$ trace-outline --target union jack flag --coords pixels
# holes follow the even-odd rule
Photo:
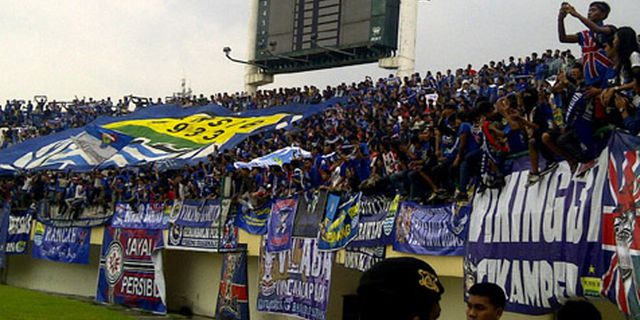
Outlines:
[[[608,193],[604,197],[610,199],[612,206],[604,206],[602,229],[602,245],[605,262],[609,261],[609,265],[602,277],[602,294],[617,303],[620,310],[626,314],[640,316],[640,214],[637,214],[640,204],[640,159],[638,151],[623,142],[619,144],[620,148],[613,146],[609,157],[608,174]],[[633,142],[637,143],[640,139],[632,136]]]
[[[607,69],[612,66],[612,62],[606,55],[603,49],[599,47],[595,39],[595,36],[593,32],[589,30],[580,31],[580,42],[582,49],[582,59],[584,75],[587,85],[592,85],[601,82],[601,78],[605,75]]]

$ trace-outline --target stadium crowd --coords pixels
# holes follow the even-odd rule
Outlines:
[[[214,198],[220,196],[224,179],[229,176],[235,198],[249,207],[256,207],[269,198],[322,188],[344,192],[360,191],[370,194],[399,194],[408,199],[424,203],[468,200],[471,185],[480,190],[502,187],[513,158],[529,156],[531,163],[529,185],[537,183],[541,176],[554,170],[560,160],[566,160],[575,175],[585,174],[600,151],[612,128],[638,134],[640,129],[640,54],[634,29],[603,24],[610,10],[605,2],[593,2],[586,18],[569,4],[563,4],[558,17],[559,41],[580,44],[583,56],[576,58],[571,51],[549,50],[522,58],[509,57],[506,61],[492,61],[478,69],[470,65],[459,69],[400,78],[393,75],[376,80],[367,78],[360,82],[319,89],[315,87],[263,90],[252,96],[243,93],[194,96],[179,102],[185,106],[215,103],[239,111],[296,103],[313,104],[338,96],[349,98],[347,103],[334,105],[321,113],[299,121],[292,130],[277,130],[251,136],[234,149],[210,155],[207,161],[177,170],[161,171],[154,165],[83,173],[61,172],[26,172],[17,178],[3,181],[0,188],[4,198],[22,207],[44,198],[68,207],[77,204],[110,205],[117,201],[134,202],[152,202],[191,198]],[[113,104],[110,99],[98,100],[77,100],[61,108],[56,102],[35,104],[9,101],[0,112],[0,124],[15,129],[5,132],[3,147],[35,136],[84,125],[101,115],[119,115],[127,112],[125,99]],[[299,159],[281,167],[234,169],[233,162],[253,159],[293,144],[313,153],[310,159]],[[576,34],[566,34],[563,23],[568,15],[577,18],[589,29]],[[149,99],[140,108],[163,103]]]

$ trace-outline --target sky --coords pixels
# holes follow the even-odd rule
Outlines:
[[[32,99],[34,95],[47,95],[50,100],[67,101],[75,97],[118,98],[129,94],[148,97],[166,97],[180,90],[180,82],[184,77],[195,94],[242,91],[244,86],[244,66],[227,61],[221,49],[229,45],[233,57],[243,59],[247,56],[248,23],[250,0],[101,0],[55,0],[0,0],[0,101],[11,99]],[[480,66],[491,60],[502,60],[512,55],[517,57],[550,48],[573,49],[574,53],[580,52],[577,45],[562,45],[557,41],[556,20],[560,1],[542,0],[420,0],[418,4],[416,71],[455,69],[470,64]],[[276,76],[269,88],[309,85],[323,86],[362,80],[367,75],[375,78],[388,75],[390,71],[381,69],[375,63],[357,66]],[[638,0],[610,0],[612,12],[607,22],[617,26],[629,25],[638,31],[640,27],[637,17],[640,7]],[[573,33],[584,29],[575,18],[567,17],[567,33]],[[591,1],[576,0],[571,3],[584,15]]]

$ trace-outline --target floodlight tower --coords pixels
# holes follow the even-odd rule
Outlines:
[[[398,40],[399,44],[396,56],[379,59],[379,67],[386,69],[395,69],[397,77],[411,76],[415,71],[415,51],[416,43],[418,0],[400,0],[399,35]]]
[[[250,94],[254,94],[259,86],[275,82],[273,74],[266,73],[266,70],[261,70],[261,68],[254,64],[247,64],[245,67],[245,91]],[[251,62],[255,60],[256,37],[257,38],[256,32],[258,20],[258,0],[248,0],[250,4],[249,31],[248,41],[247,60]]]
[[[415,69],[415,55],[418,0],[353,0],[349,1],[329,0],[297,0],[288,2],[279,0],[248,0],[250,4],[248,47],[247,59],[243,61],[229,57],[230,48],[225,48],[224,52],[229,60],[245,64],[245,91],[254,94],[258,87],[273,82],[275,74],[299,72],[375,62],[382,68],[397,70],[396,74],[401,77],[412,75]]]

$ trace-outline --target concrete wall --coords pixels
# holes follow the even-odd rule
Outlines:
[[[217,296],[221,270],[222,254],[173,250],[164,250],[163,254],[166,285],[167,305],[170,311],[177,311],[184,307],[191,309],[195,314],[213,317]],[[9,257],[6,273],[7,284],[14,286],[50,292],[90,297],[95,296],[99,263],[100,245],[102,241],[102,228],[94,228],[91,239],[90,265],[65,264],[34,259],[29,255]],[[466,307],[463,298],[462,258],[456,257],[415,256],[431,263],[437,271],[445,288],[445,293],[441,302],[442,312],[440,320],[464,319]],[[333,267],[329,306],[327,319],[334,320],[342,319],[343,296],[354,294],[361,272],[342,267],[343,255],[339,252]],[[241,232],[240,242],[248,244],[249,249],[248,266],[249,294],[251,319],[267,320],[296,319],[291,317],[257,312],[258,258],[260,238]],[[624,320],[613,304],[602,301],[595,304],[607,320]],[[503,320],[553,320],[552,314],[538,317],[510,313],[506,313]],[[388,248],[388,256],[404,256]]]

